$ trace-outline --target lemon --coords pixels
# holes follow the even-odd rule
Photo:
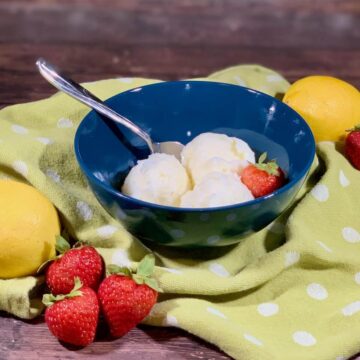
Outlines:
[[[348,83],[339,79],[328,76],[310,76],[301,79],[292,84],[285,95],[283,101],[295,110],[306,120],[312,131],[316,141],[336,141],[343,140],[347,130],[353,127],[360,122],[360,92],[354,87]]]
[[[58,216],[56,210],[50,201],[33,187],[19,182],[7,180],[0,180],[0,278],[9,278],[26,276],[35,274],[39,266],[44,262],[55,255],[55,243],[56,237],[60,232],[60,225]]]

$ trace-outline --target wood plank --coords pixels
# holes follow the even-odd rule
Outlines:
[[[282,72],[290,81],[311,74],[332,74],[360,87],[360,68],[359,64],[360,40],[360,2],[356,0],[327,2],[327,6],[320,6],[318,1],[289,2],[284,0],[250,1],[213,0],[183,1],[173,5],[164,0],[109,1],[105,7],[102,1],[29,1],[1,1],[0,2],[0,74],[2,82],[0,89],[0,106],[42,98],[53,92],[37,74],[34,67],[34,60],[40,55],[52,60],[80,81],[89,81],[122,75],[160,78],[164,80],[204,76],[216,70],[239,63],[259,63]]]
[[[55,91],[40,76],[37,72],[34,65],[37,57],[42,56],[57,64],[78,81],[91,81],[122,76],[140,76],[169,80],[205,76],[216,70],[239,63],[260,63],[279,71],[287,78],[292,81],[310,74],[326,74],[336,76],[348,81],[356,86],[360,87],[360,66],[354,59],[360,59],[360,50],[350,50],[335,52],[325,49],[321,50],[311,49],[306,50],[296,49],[286,49],[280,53],[273,49],[263,49],[260,53],[259,49],[227,47],[214,47],[205,45],[201,47],[159,46],[129,46],[120,49],[110,44],[98,46],[95,53],[92,45],[74,45],[0,44],[0,76],[1,80],[0,95],[0,106],[44,98]]]
[[[229,359],[229,357],[221,353],[214,347],[180,330],[169,328],[157,328],[146,326],[136,328],[122,338],[112,341],[106,334],[103,326],[97,336],[96,342],[85,348],[78,348],[62,344],[50,334],[42,318],[29,322],[24,322],[4,315],[0,320],[0,360],[19,360],[26,354],[26,360],[51,359],[77,359],[81,358],[102,359],[160,360],[201,359]]]

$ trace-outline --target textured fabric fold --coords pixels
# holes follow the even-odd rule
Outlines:
[[[246,238],[237,245],[222,249],[186,251],[159,247],[147,248],[129,234],[119,222],[111,218],[101,207],[90,190],[76,162],[73,150],[73,140],[76,129],[88,109],[65,95],[56,94],[48,99],[32,103],[8,107],[0,111],[0,177],[26,181],[44,193],[57,206],[64,229],[74,238],[89,241],[97,247],[107,263],[130,265],[137,262],[149,251],[153,251],[157,260],[156,274],[165,293],[161,295],[159,301],[145,321],[149,325],[180,327],[216,345],[236,359],[290,359],[327,360],[342,356],[347,357],[360,350],[360,341],[357,334],[360,330],[360,191],[360,172],[353,169],[334,143],[321,143],[318,147],[318,154],[306,183],[291,208],[264,230]],[[26,319],[33,318],[41,312],[40,298],[42,278],[29,277],[21,279],[0,280],[0,309]],[[290,84],[277,73],[259,66],[244,65],[217,72],[208,78],[213,81],[228,82],[254,88],[274,96],[285,91]],[[85,84],[89,89],[103,99],[131,88],[158,81],[144,79],[121,78]]]

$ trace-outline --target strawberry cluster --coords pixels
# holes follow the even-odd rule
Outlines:
[[[46,284],[52,293],[43,295],[43,302],[47,307],[45,313],[45,320],[49,329],[55,337],[64,342],[78,346],[87,346],[94,341],[99,320],[100,312],[104,316],[113,337],[119,337],[124,335],[144,319],[150,312],[157,300],[159,289],[156,280],[151,277],[155,264],[154,257],[150,255],[145,256],[139,264],[135,273],[128,268],[124,268],[114,265],[110,265],[105,273],[109,276],[104,278],[105,269],[103,260],[95,248],[88,246],[82,246],[71,249],[68,243],[60,236],[57,241],[57,249],[61,254],[46,267]]]

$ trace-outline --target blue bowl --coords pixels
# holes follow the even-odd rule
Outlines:
[[[244,203],[208,209],[189,209],[157,205],[139,200],[123,195],[119,190],[126,175],[138,158],[145,158],[148,154],[145,144],[141,139],[123,127],[103,118],[92,110],[83,120],[78,128],[75,138],[75,153],[81,168],[98,200],[111,215],[121,221],[134,236],[146,242],[152,242],[164,245],[185,247],[214,246],[222,246],[237,243],[244,237],[262,229],[282,213],[291,203],[306,177],[315,155],[315,141],[310,129],[301,116],[285,104],[275,98],[247,88],[228,84],[202,81],[176,81],[152,84],[127,91],[110,98],[106,102],[109,106],[130,119],[149,133],[154,141],[178,141],[185,144],[201,133],[206,132],[222,133],[244,139],[258,155],[266,150],[269,158],[276,160],[287,175],[288,181],[286,185],[269,195]]]

